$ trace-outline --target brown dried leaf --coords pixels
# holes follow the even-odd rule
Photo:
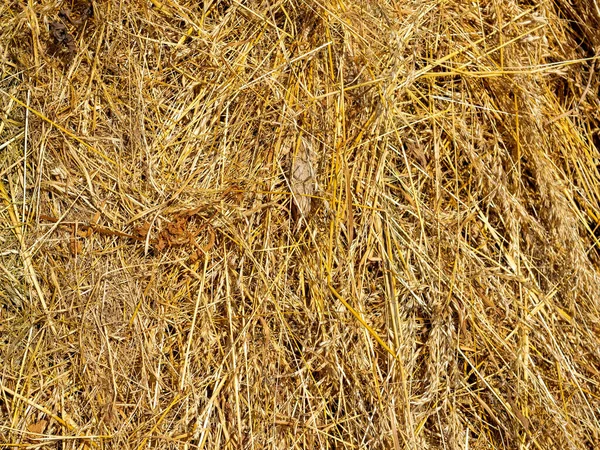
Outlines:
[[[167,241],[163,238],[162,233],[158,236],[156,247],[156,250],[160,252],[160,251],[164,250],[167,246]]]
[[[93,233],[93,229],[90,227],[82,226],[84,227],[78,227],[76,232],[77,236],[81,237],[82,238],[89,238]]]
[[[195,251],[190,254],[189,259],[190,263],[196,263],[200,258],[200,251]]]
[[[167,233],[174,237],[178,237],[182,236],[186,234],[186,223],[185,219],[180,218],[171,223],[167,225],[166,230]]]
[[[69,248],[72,256],[76,256],[82,252],[83,248],[82,244],[76,237],[72,237],[70,241]]]
[[[98,224],[100,219],[101,215],[100,211],[97,211],[92,218],[93,219],[89,222],[93,224]]]
[[[30,433],[41,434],[43,433],[45,429],[47,424],[47,420],[40,420],[40,421],[32,423],[27,426],[27,429]]]
[[[150,230],[151,226],[149,222],[144,222],[143,224],[133,229],[134,235],[142,238],[146,238]]]
[[[294,196],[295,215],[301,217],[307,217],[311,209],[312,200],[311,197],[315,192],[316,184],[312,159],[311,145],[305,139],[301,138],[295,154],[292,161],[290,179],[291,188]]]
[[[55,43],[60,46],[64,46],[71,57],[77,50],[75,40],[66,27],[63,23],[54,21],[50,23],[50,31],[54,39]]]
[[[202,208],[200,207],[196,207],[198,208],[189,209],[191,210],[182,211],[179,215],[180,218],[189,218],[197,214],[201,211]]]
[[[215,233],[211,226],[208,230],[209,232],[209,240],[207,244],[203,246],[203,250],[206,252],[207,252],[213,248],[215,243]]]

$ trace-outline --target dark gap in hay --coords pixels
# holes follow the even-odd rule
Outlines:
[[[558,10],[567,20],[568,25],[578,39],[578,46],[583,49],[584,55],[589,58],[596,55],[600,41],[596,31],[600,22],[599,13],[596,6],[584,1],[578,0],[574,2],[558,1],[556,1]]]

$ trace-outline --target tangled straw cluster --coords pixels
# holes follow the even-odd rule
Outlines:
[[[591,449],[600,446],[600,265],[599,86],[600,12],[596,1],[440,0],[285,0],[5,1],[0,8],[0,445],[40,448],[198,448]]]

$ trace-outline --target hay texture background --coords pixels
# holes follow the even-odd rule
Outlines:
[[[600,9],[597,0],[381,0],[222,0],[208,1],[168,0],[3,0],[0,5],[0,448],[70,449],[590,449],[600,448],[600,262],[599,93]]]

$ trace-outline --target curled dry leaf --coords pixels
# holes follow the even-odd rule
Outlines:
[[[159,252],[169,248],[185,246],[187,245],[196,249],[198,252],[192,252],[190,257],[193,261],[198,260],[201,254],[214,246],[214,232],[210,225],[210,221],[204,221],[202,225],[197,225],[193,219],[205,208],[202,207],[182,211],[175,215],[170,223],[167,224],[158,235],[156,239],[156,248]],[[200,246],[196,241],[197,236],[208,227],[209,236],[209,240],[206,246]]]
[[[143,224],[139,226],[134,228],[133,231],[135,236],[145,239],[147,236],[150,230],[151,226],[149,222],[144,222]]]

